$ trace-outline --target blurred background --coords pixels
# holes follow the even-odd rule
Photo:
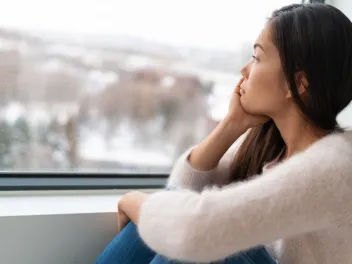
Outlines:
[[[251,56],[253,43],[271,11],[284,5],[302,1],[273,0],[241,1],[209,0],[205,1],[191,0],[148,0],[94,0],[78,1],[58,0],[0,1],[0,170],[39,171],[75,170],[81,171],[150,172],[169,172],[176,158],[189,147],[201,141],[226,114],[230,94],[239,79],[239,70]],[[352,125],[352,113],[343,115],[342,122]]]

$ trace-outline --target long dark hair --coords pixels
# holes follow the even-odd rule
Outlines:
[[[336,120],[337,115],[352,101],[352,23],[341,11],[329,5],[315,3],[317,4],[293,4],[274,11],[268,21],[273,42],[278,49],[284,73],[294,100],[306,118],[314,125],[328,132],[341,131]],[[274,122],[271,120],[263,125],[250,130],[241,145],[234,158],[232,169],[232,181],[244,180],[261,173],[264,163],[274,159],[281,152],[285,145],[280,133]],[[308,94],[303,102],[297,90],[297,72],[303,72],[308,83]]]

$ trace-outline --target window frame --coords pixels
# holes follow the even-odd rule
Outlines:
[[[97,190],[120,189],[158,189],[165,186],[168,174],[164,173],[121,173],[99,172],[0,172],[0,191],[29,191],[40,190],[44,191],[57,190]]]

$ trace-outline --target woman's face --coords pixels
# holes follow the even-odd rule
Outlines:
[[[289,90],[282,68],[278,50],[277,49],[271,39],[269,27],[267,26],[259,35],[254,45],[253,57],[241,71],[244,78],[244,80],[241,85],[241,104],[243,108],[247,113],[272,117],[284,110],[288,103],[287,94]]]

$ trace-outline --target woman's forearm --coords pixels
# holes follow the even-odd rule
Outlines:
[[[230,119],[226,118],[219,123],[219,124],[210,134],[205,140],[194,149],[190,155],[189,160],[191,166],[196,169],[204,171],[211,170],[215,168],[223,156],[231,146],[245,131],[242,129],[233,121]]]

